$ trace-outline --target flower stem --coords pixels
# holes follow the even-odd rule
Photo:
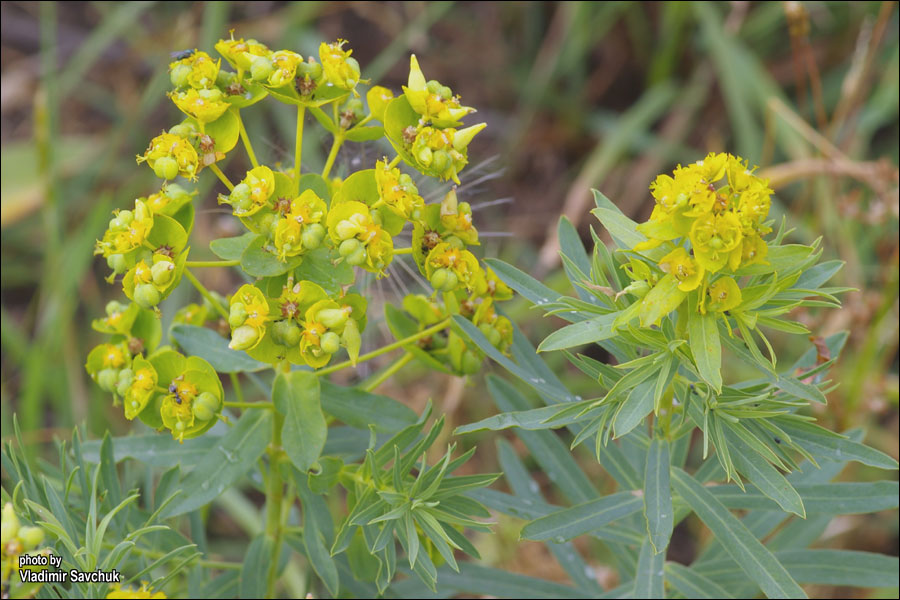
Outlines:
[[[410,247],[407,247],[403,248],[396,248],[392,251],[394,256],[401,255],[412,254],[413,250],[414,249]]]
[[[450,323],[450,318],[448,318],[422,331],[382,347],[359,357],[356,363],[363,362],[371,359],[424,338],[428,337],[448,327]],[[353,362],[348,360],[319,370],[315,372],[317,376],[323,376],[343,369],[348,367],[355,366]]]
[[[216,267],[228,267],[240,265],[240,260],[224,260],[220,261],[186,261],[185,266],[193,268]]]
[[[273,411],[272,441],[269,447],[269,474],[266,487],[266,523],[265,534],[272,544],[272,554],[267,575],[267,592],[266,597],[273,598],[278,574],[278,567],[282,538],[282,504],[284,492],[284,484],[282,480],[279,463],[283,454],[281,446],[281,434],[284,418],[278,411]]]
[[[384,382],[412,360],[414,355],[406,351],[402,356],[379,373],[369,382],[366,383],[362,388],[364,391],[371,392],[376,389]]]
[[[402,157],[398,154],[387,166],[389,169],[394,167],[400,162],[401,158]]]
[[[242,141],[253,168],[255,168],[259,166],[257,159],[244,125],[242,118],[241,118],[239,109],[232,109],[238,121],[240,137]]]
[[[305,106],[299,105],[297,111],[297,122],[296,127],[295,150],[294,181],[294,196],[299,195],[299,182],[301,169],[302,147],[305,113]]]
[[[344,141],[344,136],[343,132],[338,132],[334,137],[332,146],[323,169],[322,176],[323,178],[327,178],[332,168],[339,150]]]
[[[224,173],[220,170],[217,164],[214,163],[209,166],[209,168],[220,180],[230,191],[234,189],[234,186]]]
[[[209,291],[193,274],[186,266],[183,272],[184,275],[200,293],[214,308],[221,316],[227,320],[230,314],[225,309]]]
[[[244,401],[244,397],[241,384],[237,373],[233,372],[229,374],[230,379],[237,401],[243,403]]]
[[[274,404],[271,402],[247,402],[243,401],[227,402],[227,401],[222,404],[227,407],[247,409],[252,409],[254,408],[259,409],[274,410]]]

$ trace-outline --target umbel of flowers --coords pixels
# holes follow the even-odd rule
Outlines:
[[[152,138],[136,162],[148,165],[162,181],[160,189],[116,212],[95,248],[111,269],[109,281],[120,280],[127,302],[112,301],[93,327],[110,338],[90,352],[86,367],[92,378],[122,406],[126,418],[169,430],[178,441],[202,434],[221,419],[225,398],[218,374],[209,362],[163,343],[158,307],[185,278],[203,293],[204,303],[179,307],[174,322],[210,327],[228,337],[230,348],[274,366],[293,364],[321,370],[343,352],[352,366],[358,361],[368,314],[367,290],[356,287],[356,275],[361,271],[388,278],[396,255],[409,254],[432,288],[432,294],[410,294],[387,314],[395,336],[413,338],[407,350],[430,367],[456,374],[475,374],[485,355],[449,328],[450,316],[458,314],[473,322],[498,349],[506,352],[512,341],[512,324],[496,310],[496,302],[511,298],[512,291],[479,262],[472,250],[480,244],[469,204],[458,199],[454,185],[438,203],[427,204],[418,189],[426,178],[458,183],[468,161],[468,145],[485,124],[463,126],[462,119],[475,112],[445,85],[425,78],[415,56],[411,56],[409,78],[400,95],[377,85],[360,95],[361,69],[344,40],[321,44],[316,55],[306,57],[289,49],[272,50],[257,41],[231,38],[216,43],[220,59],[198,50],[181,52],[170,65],[171,100],[185,118]],[[299,118],[294,167],[259,163],[240,114],[266,98],[296,107]],[[217,198],[247,230],[244,236],[214,241],[211,248],[223,261],[189,261],[196,194],[190,187],[206,173],[216,176],[224,187]],[[330,175],[334,160],[344,142],[368,142],[385,136],[397,154],[336,178]],[[323,174],[303,173],[301,138],[308,112],[335,137]],[[207,266],[240,267],[250,281],[225,297],[206,291],[190,270]],[[217,165],[241,143],[247,156],[244,177],[232,183]],[[401,249],[395,241],[405,228],[411,232],[412,245]]]

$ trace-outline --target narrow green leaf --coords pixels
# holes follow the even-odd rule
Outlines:
[[[620,438],[626,435],[639,425],[654,408],[654,393],[657,382],[652,373],[648,373],[648,378],[643,381],[633,388],[624,401],[622,401],[613,418],[613,425],[615,433],[615,438]]]
[[[718,584],[690,568],[674,562],[667,562],[665,566],[665,572],[666,582],[681,594],[687,598],[716,600],[734,598],[731,594]]]
[[[681,469],[673,469],[672,482],[675,490],[697,514],[710,529],[726,550],[752,580],[756,581],[768,598],[806,598],[806,594],[792,578],[775,556],[758,541],[754,535],[705,488]]]
[[[499,259],[489,258],[484,261],[491,267],[500,279],[514,290],[537,306],[543,306],[556,301],[562,295],[515,267]],[[567,318],[564,314],[559,316]],[[578,314],[573,311],[572,315]]]
[[[328,550],[333,538],[333,531],[332,518],[324,499],[320,496],[311,492],[308,486],[306,475],[294,468],[293,472],[301,502],[304,528],[303,535],[303,544],[306,555],[316,573],[326,586],[333,597],[337,597],[339,590],[339,577],[336,562]]]
[[[645,473],[644,498],[644,511],[647,523],[650,540],[656,553],[664,553],[669,543],[674,525],[674,518],[670,480],[670,455],[668,442],[665,438],[654,437],[651,442],[647,457]]]
[[[793,487],[801,498],[808,514],[862,514],[884,510],[890,510],[898,507],[898,482],[894,481],[862,482],[841,482],[821,484],[798,484]],[[752,488],[742,491],[737,485],[721,485],[707,488],[713,495],[728,508],[735,509],[773,511],[778,510],[778,506],[763,493]]]
[[[785,419],[779,419],[776,424],[789,435],[794,442],[814,456],[836,461],[856,461],[874,467],[891,470],[897,470],[898,464],[896,460],[881,452],[814,424]]]
[[[250,544],[243,562],[240,573],[240,598],[262,598],[266,596],[267,590],[267,574],[271,563],[272,547],[272,540],[260,533]]]
[[[538,352],[544,352],[569,348],[597,342],[608,339],[615,334],[612,324],[620,313],[616,312],[595,317],[563,327],[555,331],[545,338],[538,347]]]
[[[590,532],[618,519],[625,517],[641,510],[643,503],[641,499],[630,492],[619,492],[558,511],[537,519],[526,525],[520,533],[521,538],[539,541],[550,540],[561,542]]]
[[[655,552],[653,545],[649,537],[645,537],[640,549],[634,583],[634,593],[633,597],[637,599],[644,598],[661,599],[665,598],[664,587],[664,568],[665,554]]]
[[[229,341],[210,328],[179,324],[172,327],[171,334],[186,354],[202,357],[218,372],[225,373],[254,372],[269,368],[271,365],[253,359],[244,352],[233,350],[228,347]]]
[[[504,412],[477,422],[471,423],[459,427],[453,432],[457,435],[487,430],[501,430],[515,427],[528,430],[537,430],[558,428],[583,419],[577,415],[581,410],[591,404],[594,400],[587,400],[577,403],[563,403],[522,411]],[[554,418],[564,412],[563,418]]]
[[[717,322],[717,315],[713,313],[701,314],[697,311],[689,310],[688,328],[691,351],[700,376],[719,393],[722,387],[721,364],[721,346]]]
[[[782,474],[740,437],[731,431],[730,427],[726,427],[726,436],[727,442],[731,447],[729,451],[736,469],[767,496],[776,502],[784,510],[805,518],[806,512],[801,497]]]
[[[320,402],[319,378],[311,371],[293,371],[289,373],[279,373],[274,382],[272,395],[275,406],[285,417],[282,433],[282,445],[286,453],[296,468],[305,473],[318,461],[326,441],[328,429]]]
[[[258,410],[246,412],[226,434],[217,440],[215,444],[185,479],[182,485],[182,494],[162,512],[162,517],[167,518],[183,514],[204,506],[233,484],[254,466],[270,441],[272,416],[269,411]]]
[[[378,433],[393,433],[415,423],[418,417],[414,411],[405,405],[389,397],[370,393],[354,388],[342,386],[323,380],[321,383],[321,404],[324,411],[346,424],[359,429],[367,430],[371,424]]]

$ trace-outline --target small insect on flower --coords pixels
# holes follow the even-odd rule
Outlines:
[[[196,51],[195,49],[184,49],[186,50],[174,51],[170,53],[170,58],[174,60],[183,60],[192,56]]]

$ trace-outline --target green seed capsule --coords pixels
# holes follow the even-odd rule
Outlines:
[[[301,334],[299,326],[291,320],[283,320],[273,323],[272,330],[273,341],[281,345],[292,347],[299,345]]]
[[[130,384],[134,376],[133,370],[130,368],[124,368],[119,371],[117,378],[117,382],[121,383],[126,382]]]
[[[432,163],[433,158],[433,154],[431,149],[427,147],[422,147],[418,152],[416,157],[419,163],[425,167],[429,167]]]
[[[107,263],[109,267],[115,274],[119,274],[123,273],[127,270],[127,266],[126,261],[124,255],[120,254],[111,254],[107,259]]]
[[[358,240],[351,238],[352,239],[347,239],[342,242],[339,247],[339,254],[344,257],[348,257],[349,256],[358,250],[362,246]]]
[[[357,266],[361,265],[366,262],[367,258],[366,251],[364,247],[360,246],[352,253],[346,257],[346,262],[352,266]]]
[[[188,85],[188,79],[192,71],[191,67],[185,64],[178,64],[170,73],[170,80],[173,86],[179,89]]]
[[[720,237],[714,235],[709,241],[709,245],[713,250],[717,250],[721,249],[724,243]]]
[[[117,301],[113,300],[108,302],[105,308],[106,316],[111,316],[116,313],[123,312],[127,308]]]
[[[437,291],[443,290],[449,275],[449,271],[444,268],[438,268],[433,272],[431,277],[430,282],[433,288]]]
[[[253,346],[259,338],[259,334],[256,328],[248,325],[243,325],[236,328],[232,333],[232,338],[228,348],[235,350],[245,350]]]
[[[349,220],[342,220],[335,225],[335,232],[340,240],[347,240],[352,238],[362,231],[362,228],[357,224]]]
[[[481,367],[481,361],[471,350],[467,350],[462,354],[461,365],[461,372],[467,375],[471,375],[478,372]]]
[[[334,354],[340,349],[340,337],[336,333],[329,331],[322,335],[320,342],[320,345],[323,351],[329,354]]]
[[[499,330],[495,328],[491,328],[490,333],[486,336],[491,345],[499,349],[502,342],[502,335]]]
[[[450,156],[446,151],[442,150],[433,151],[430,168],[435,171],[441,173],[450,165]]]
[[[461,250],[465,248],[465,244],[459,237],[455,236],[448,236],[445,241],[453,247],[457,249]]]
[[[133,221],[134,217],[132,211],[128,210],[122,210],[117,213],[117,218],[122,225],[127,226]]]
[[[159,304],[161,297],[159,290],[152,284],[148,283],[138,285],[134,291],[134,301],[143,308],[148,309],[152,308]]]
[[[251,63],[250,74],[252,79],[256,81],[266,80],[271,75],[274,70],[274,63],[267,57],[262,56],[257,58]]]
[[[169,129],[169,133],[183,137],[188,138],[196,132],[195,128],[189,123],[181,123],[174,126]],[[171,192],[171,185],[168,190]]]
[[[442,86],[440,91],[440,95],[443,100],[450,100],[452,97],[452,89],[447,86]]]
[[[442,85],[436,80],[431,79],[426,84],[426,89],[432,94],[440,94]]]
[[[97,375],[97,382],[100,388],[108,392],[113,392],[116,387],[118,379],[118,372],[116,369],[108,368],[100,371]]]
[[[13,507],[12,503],[8,502],[4,506],[2,512],[2,521],[0,521],[0,525],[2,525],[2,532],[0,532],[0,546],[4,546],[16,537],[20,528],[20,523]]]
[[[297,67],[297,75],[303,77],[307,77],[311,80],[314,81],[320,78],[322,74],[322,65],[317,62],[305,62],[299,64]]]
[[[154,173],[159,177],[166,180],[174,179],[178,174],[179,169],[177,161],[173,158],[169,156],[164,156],[156,160],[153,167]]]
[[[448,270],[447,280],[444,285],[443,290],[448,292],[454,290],[457,286],[459,282],[458,277],[455,272]]]
[[[244,324],[248,316],[244,303],[237,302],[230,306],[229,316],[228,320],[229,324],[232,328],[237,328]]]
[[[320,246],[323,238],[318,236],[318,234],[312,231],[307,227],[303,232],[301,236],[301,242],[304,249],[309,250],[314,250]]]
[[[151,268],[151,272],[153,281],[156,286],[165,287],[173,280],[175,266],[173,262],[165,260],[154,263]]]
[[[40,527],[32,526],[28,526],[19,528],[18,536],[22,543],[25,551],[30,551],[38,547],[44,541],[44,532]]]
[[[210,392],[203,392],[192,402],[192,410],[195,417],[203,421],[208,421],[214,417],[218,410],[220,403],[218,398]]]
[[[347,312],[341,309],[321,309],[316,315],[316,320],[324,325],[329,329],[339,329],[346,322],[348,317]]]

